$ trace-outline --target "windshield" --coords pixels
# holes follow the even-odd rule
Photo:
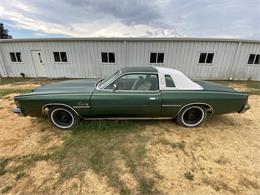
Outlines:
[[[98,85],[99,88],[103,88],[108,84],[113,81],[113,80],[119,76],[120,72],[121,71],[118,71],[116,72],[110,76],[101,81]]]

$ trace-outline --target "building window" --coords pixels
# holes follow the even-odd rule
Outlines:
[[[170,75],[165,75],[165,79],[166,87],[176,87],[172,78]]]
[[[200,53],[199,62],[200,63],[213,63],[214,55],[214,53]]]
[[[150,63],[164,63],[164,53],[150,53]]]
[[[21,53],[19,52],[11,52],[9,53],[10,55],[11,62],[22,62],[21,57]]]
[[[53,52],[54,57],[54,61],[57,62],[67,62],[68,60],[67,61],[67,56],[66,52]]]
[[[260,64],[260,54],[250,54],[248,60],[248,64]]]
[[[111,52],[101,52],[101,57],[102,63],[115,63],[115,53]]]

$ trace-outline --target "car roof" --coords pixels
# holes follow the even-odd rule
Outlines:
[[[157,73],[158,73],[158,71],[155,67],[151,66],[139,66],[137,67],[125,67],[120,70],[122,73],[126,73],[131,72],[133,73],[137,72],[135,73],[142,72]]]

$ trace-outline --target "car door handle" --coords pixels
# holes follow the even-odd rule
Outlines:
[[[149,100],[157,100],[159,98],[151,97],[150,96]]]

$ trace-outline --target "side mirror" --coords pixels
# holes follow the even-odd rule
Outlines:
[[[115,82],[113,85],[113,91],[114,93],[117,89],[117,84]]]

